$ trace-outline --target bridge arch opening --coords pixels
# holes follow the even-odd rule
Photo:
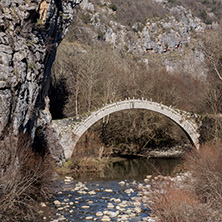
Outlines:
[[[87,117],[81,120],[74,126],[72,131],[75,136],[72,144],[69,148],[65,150],[65,154],[66,158],[70,158],[72,154],[74,147],[77,143],[81,136],[92,126],[97,122],[102,119],[111,114],[126,110],[132,110],[137,109],[142,110],[146,110],[157,113],[166,117],[170,119],[180,127],[185,133],[193,145],[198,149],[199,147],[199,143],[198,139],[199,139],[198,129],[197,125],[190,114],[186,112],[183,112],[161,104],[150,101],[138,100],[127,100],[108,105],[92,113]]]
[[[117,156],[131,158],[138,156],[148,156],[156,151],[160,154],[161,151],[172,151],[172,156],[176,154],[177,155],[189,148],[193,145],[191,140],[183,129],[168,118],[160,114],[140,109],[142,110],[126,110],[113,113],[112,114],[101,119],[91,126],[81,137],[78,142],[74,151],[74,157],[81,151],[90,154],[99,153],[99,150],[103,152],[104,156]]]

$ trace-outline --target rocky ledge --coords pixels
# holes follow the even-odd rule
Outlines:
[[[12,127],[14,133],[16,134],[20,131],[27,131],[34,136],[37,127],[43,127],[50,121],[51,117],[48,108],[48,99],[47,95],[48,91],[50,76],[50,69],[55,57],[57,47],[65,35],[73,17],[72,8],[82,0],[1,0],[0,7],[0,135],[2,136],[4,131],[8,126]]]

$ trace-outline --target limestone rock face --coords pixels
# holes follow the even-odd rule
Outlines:
[[[15,134],[20,131],[28,131],[34,136],[35,130],[38,126],[42,126],[50,122],[50,114],[47,107],[48,103],[47,95],[48,91],[50,77],[49,75],[51,67],[55,57],[57,47],[66,33],[73,16],[72,10],[74,6],[80,3],[80,0],[1,0],[0,5],[0,135],[3,135],[4,131],[7,126],[11,126]]]

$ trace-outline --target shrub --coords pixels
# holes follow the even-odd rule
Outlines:
[[[109,6],[109,8],[113,10],[113,11],[117,11],[117,6],[115,4],[111,3]]]
[[[129,1],[121,0],[112,0],[112,4],[110,4],[117,7],[111,9],[113,9],[113,10],[118,8],[116,15],[117,21],[125,25],[132,25],[136,23],[137,22],[145,22],[147,18],[150,18],[158,16],[159,17],[166,15],[167,11],[168,10],[161,5],[163,4],[159,4],[154,1],[140,0],[135,1],[133,0],[127,0]]]
[[[178,188],[177,183],[169,182],[155,187],[156,192],[153,192],[152,201],[150,207],[153,213],[159,218],[160,222],[187,222],[212,221],[216,222],[222,221],[222,162],[221,164],[222,153],[221,144],[209,144],[202,146],[200,151],[194,150],[186,155],[184,166],[192,175],[187,182],[187,184],[183,184],[183,188]]]
[[[171,185],[167,184],[170,186],[166,186],[164,190],[166,192],[162,193],[158,193],[154,199],[154,204],[152,207],[152,212],[158,217],[161,222],[183,222],[200,221],[204,221],[202,220],[205,216],[202,211],[202,210],[199,206],[199,202],[195,194],[190,191],[185,190],[183,189],[179,189],[175,187],[171,183]]]
[[[98,32],[98,38],[97,36],[98,40],[103,40],[103,32],[101,31]]]
[[[81,16],[82,21],[86,24],[90,23],[91,21],[91,15],[88,13],[83,13]]]
[[[99,147],[103,147],[104,145],[101,140],[96,134],[88,132],[86,132],[81,138],[76,147],[73,154],[73,158],[75,159],[90,158],[88,157],[97,158],[102,157],[102,153],[100,153],[100,151]]]
[[[222,153],[221,144],[207,144],[202,146],[200,152],[194,151],[187,155],[185,163],[185,167],[191,172],[194,179],[192,181],[192,185],[195,191],[201,200],[209,205],[216,210],[220,209],[222,206],[222,163],[221,161],[222,157]]]
[[[1,169],[0,178],[0,215],[1,221],[34,221],[38,214],[40,201],[44,201],[50,197],[52,193],[53,162],[51,161],[50,157],[41,155],[32,151],[31,142],[29,136],[20,135],[18,138],[9,134],[0,143],[0,171]]]
[[[80,175],[84,173],[91,174],[98,174],[102,175],[105,168],[107,164],[108,158],[112,153],[112,147],[105,147],[105,145],[99,137],[95,134],[90,132],[86,132],[80,139],[75,148],[71,159],[66,163],[64,163],[62,168],[58,168],[57,171],[60,174],[73,174],[71,175],[77,178],[82,176]]]

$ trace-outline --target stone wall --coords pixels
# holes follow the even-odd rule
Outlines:
[[[66,159],[69,159],[72,155],[75,146],[80,138],[91,126],[104,117],[116,112],[124,110],[135,109],[140,109],[152,111],[163,115],[167,117],[173,121],[184,130],[190,140],[195,146],[199,150],[199,139],[200,135],[199,133],[199,129],[201,122],[198,123],[198,115],[193,114],[180,110],[170,107],[151,101],[136,99],[127,100],[116,102],[105,106],[93,112],[86,116],[70,118],[58,120],[53,120],[52,126],[58,135],[60,144],[64,153]]]

